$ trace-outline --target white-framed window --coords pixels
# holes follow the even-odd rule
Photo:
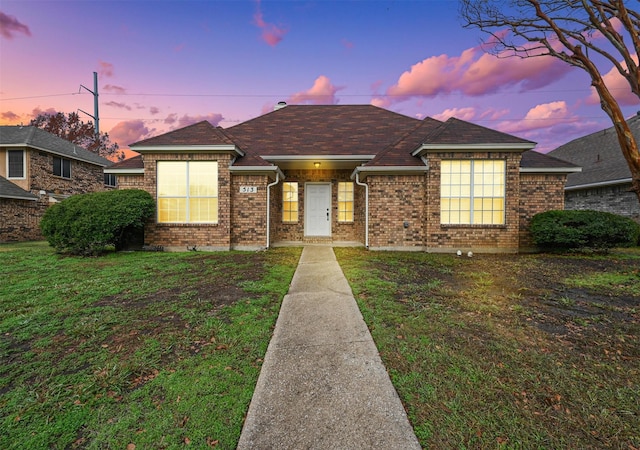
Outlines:
[[[298,202],[298,182],[283,182],[283,222],[288,223],[293,223],[298,222],[299,213]]]
[[[505,221],[505,199],[506,161],[493,159],[491,160],[443,160],[441,164],[441,224],[462,224],[503,225]]]
[[[117,185],[117,177],[115,174],[109,173],[104,173],[104,182],[105,186],[114,187],[118,186]]]
[[[354,222],[354,182],[338,182],[338,222]]]
[[[26,179],[26,154],[24,150],[10,149],[7,152],[7,179]]]
[[[218,223],[218,165],[217,161],[157,161],[157,183],[158,223]]]
[[[53,172],[54,176],[58,176],[64,178],[71,179],[71,160],[53,156]]]

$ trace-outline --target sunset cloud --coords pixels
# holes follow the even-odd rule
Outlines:
[[[218,126],[219,124],[224,118],[222,114],[216,113],[212,113],[205,115],[194,115],[196,116],[186,115],[186,114],[181,117],[177,116],[179,115],[174,113],[167,116],[163,121],[164,124],[171,125],[172,129],[180,128],[197,123],[202,121],[206,121],[210,122],[214,126]]]
[[[461,120],[470,121],[475,118],[477,113],[475,108],[471,107],[466,107],[464,108],[453,108],[447,109],[441,113],[432,116],[435,120],[445,121],[450,118],[454,117]]]
[[[560,122],[573,122],[579,120],[579,117],[575,116],[569,109],[565,101],[557,101],[538,105],[529,110],[523,119],[518,121],[504,121],[498,124],[497,128],[503,132],[512,133],[523,133],[551,127]]]
[[[14,16],[7,15],[1,12],[0,13],[0,36],[1,36],[7,39],[14,39],[17,34],[23,34],[26,36],[31,36],[31,32],[28,26],[18,21],[18,19]]]
[[[142,120],[133,120],[129,121],[122,121],[115,125],[108,133],[111,141],[116,143],[121,147],[127,147],[132,144],[148,137],[156,130],[152,129],[149,129]]]
[[[114,72],[114,68],[113,64],[104,61],[100,61],[99,64],[98,72],[101,76],[108,77],[113,77]]]
[[[21,117],[17,114],[13,113],[12,111],[8,111],[0,113],[0,119],[2,122],[2,124],[13,124],[18,122],[20,118]]]
[[[108,84],[104,85],[102,89],[105,91],[118,94],[122,94],[126,93],[126,89],[120,86]]]
[[[292,95],[287,101],[287,103],[298,104],[338,104],[335,93],[344,87],[337,87],[332,84],[329,78],[321,74],[315,81],[313,86],[309,89]]]
[[[256,0],[257,9],[254,15],[254,22],[262,31],[261,39],[271,46],[277,45],[284,37],[284,35],[289,31],[284,28],[265,21],[261,9],[261,0]]]
[[[133,109],[128,105],[124,103],[112,101],[110,102],[105,103],[106,106],[109,106],[120,109],[124,109],[130,111]]]
[[[372,104],[382,107],[386,107],[413,97],[434,97],[456,93],[472,96],[479,96],[496,93],[509,88],[518,87],[522,91],[544,87],[556,81],[571,70],[570,66],[556,58],[542,56],[523,59],[514,57],[501,58],[485,53],[479,46],[464,51],[458,56],[439,55],[427,58],[415,64],[408,70],[402,73],[395,84],[388,88],[384,95],[373,99]]]

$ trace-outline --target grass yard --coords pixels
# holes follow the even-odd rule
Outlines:
[[[418,253],[374,252],[351,248],[335,248],[335,252],[349,282],[422,446],[429,449],[639,449],[640,441],[640,248],[599,256],[518,255],[477,255],[472,258]]]
[[[58,256],[44,242],[0,246],[0,449],[62,449],[67,448],[114,449],[235,448],[279,309],[299,259],[301,249],[277,249],[266,252],[192,253],[120,253],[98,258],[75,258]]]

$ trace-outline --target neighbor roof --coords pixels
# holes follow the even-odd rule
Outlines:
[[[23,189],[0,175],[0,198],[7,198],[23,200],[36,200],[39,198],[37,196]]]
[[[614,127],[605,129],[574,140],[557,148],[548,155],[569,161],[582,167],[582,172],[568,175],[566,188],[578,188],[593,185],[620,184],[631,181],[631,173],[627,163],[622,153]],[[626,120],[637,141],[640,141],[640,114]]]
[[[130,145],[130,147],[161,146],[183,145],[187,146],[206,145],[234,145],[235,143],[229,139],[221,128],[213,126],[211,123],[205,120],[167,133],[140,141]]]
[[[0,147],[29,147],[38,150],[81,161],[104,167],[110,165],[111,161],[57,136],[42,129],[34,126],[14,126],[0,126]]]

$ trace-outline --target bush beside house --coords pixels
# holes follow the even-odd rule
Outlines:
[[[45,213],[40,224],[42,232],[51,246],[59,252],[89,256],[104,252],[107,248],[112,247],[119,249],[129,240],[131,235],[135,234],[144,228],[145,221],[155,213],[155,200],[145,191],[135,189],[110,191],[76,195],[51,206]]]

